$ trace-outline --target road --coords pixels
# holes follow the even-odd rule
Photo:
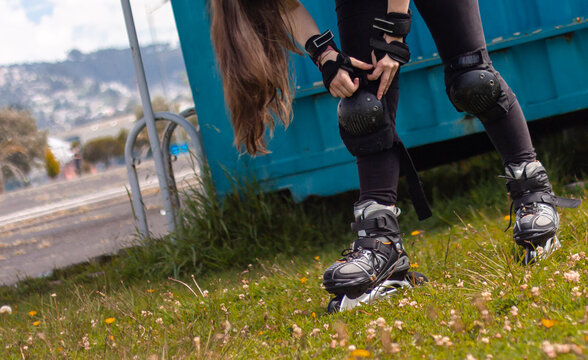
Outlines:
[[[0,284],[12,284],[26,277],[36,277],[48,274],[54,269],[86,261],[101,255],[113,253],[137,239],[134,221],[129,198],[127,194],[128,182],[125,167],[118,167],[95,175],[85,175],[77,179],[66,181],[60,181],[34,188],[20,190],[0,195]],[[150,230],[153,234],[163,234],[167,231],[161,198],[152,163],[141,164],[138,171]],[[179,184],[185,184],[190,179],[194,179],[193,171],[184,164],[174,167]]]

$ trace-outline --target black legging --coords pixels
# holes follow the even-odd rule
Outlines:
[[[445,64],[459,55],[485,49],[485,43],[477,0],[415,0],[418,10],[430,30],[442,59]],[[384,16],[387,11],[387,0],[368,1],[354,0],[336,0],[336,8],[342,50],[347,54],[371,64],[371,49],[369,42],[372,32],[373,17]],[[509,110],[503,117],[483,122],[486,131],[505,164],[533,161],[536,155],[534,151],[525,119],[518,102],[504,80],[500,79],[502,87],[509,95]],[[396,203],[400,163],[398,149],[394,147],[377,153],[356,157],[360,184],[360,202],[366,200],[375,200],[382,204],[390,205]],[[399,95],[398,73],[383,100],[386,115],[385,120],[395,125],[395,118]],[[373,82],[368,85],[368,90],[376,93],[379,82]]]

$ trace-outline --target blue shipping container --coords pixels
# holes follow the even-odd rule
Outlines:
[[[323,87],[320,73],[307,57],[293,56],[297,86],[293,122],[286,132],[280,127],[276,130],[269,147],[271,154],[255,158],[239,155],[233,145],[233,134],[210,39],[208,14],[205,0],[172,0],[173,8],[189,79],[197,111],[205,149],[217,190],[221,194],[231,189],[223,168],[233,172],[252,172],[262,181],[271,182],[274,189],[289,189],[295,198],[302,199],[311,194],[328,195],[359,188],[354,159],[347,151],[339,137],[336,114],[337,99],[332,98]],[[489,52],[496,68],[514,90],[529,121],[588,108],[588,0],[480,0],[480,7]],[[401,94],[396,126],[400,135],[408,148],[457,138],[484,131],[479,121],[457,112],[448,100],[445,92],[442,66],[433,41],[421,17],[411,3],[414,16],[412,30],[407,40],[412,51],[412,61],[402,68],[400,80]],[[337,30],[334,1],[302,1],[322,29]]]

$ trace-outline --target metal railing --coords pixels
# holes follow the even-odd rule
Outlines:
[[[179,205],[179,200],[169,152],[169,147],[172,135],[178,125],[184,128],[191,139],[198,165],[202,169],[206,162],[199,132],[184,118],[196,114],[194,109],[187,110],[180,115],[164,112],[154,113],[150,97],[134,21],[130,4],[130,0],[121,0],[129,42],[133,57],[134,64],[144,115],[142,119],[138,121],[129,134],[125,147],[125,159],[131,190],[133,208],[140,236],[144,238],[149,237],[149,232],[145,210],[137,175],[136,170],[137,161],[133,153],[133,147],[141,130],[147,128],[148,135],[162,198],[168,230],[173,233],[178,223],[177,212]],[[161,147],[156,126],[156,121],[170,121],[164,132]]]

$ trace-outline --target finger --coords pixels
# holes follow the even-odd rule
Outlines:
[[[359,60],[352,57],[350,57],[351,63],[354,67],[365,70],[369,70],[373,68],[373,65],[365,63],[365,62]]]
[[[380,77],[384,70],[384,67],[382,66],[376,66],[376,67],[372,73],[367,75],[368,80],[376,80]]]
[[[345,96],[346,97],[351,97],[359,87],[359,78],[354,78],[353,80],[352,87],[350,88],[345,88],[342,92]]]
[[[380,100],[384,94],[386,89],[389,85],[390,75],[391,71],[384,71],[381,77],[380,84],[378,91],[377,98]]]
[[[374,67],[377,67],[377,63],[378,61],[375,55],[375,53],[373,50],[371,53],[371,59]]]

